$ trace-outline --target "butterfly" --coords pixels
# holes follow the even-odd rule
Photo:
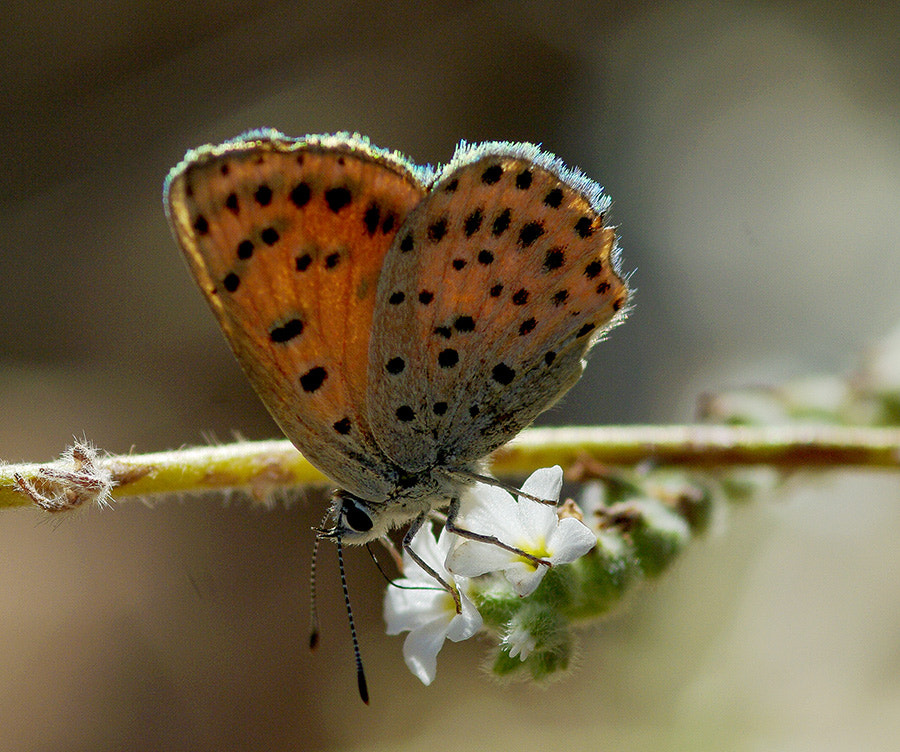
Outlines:
[[[260,130],[225,143],[191,150],[165,181],[165,204],[173,233],[196,280],[244,371],[280,428],[309,461],[339,486],[330,509],[335,526],[320,533],[355,545],[381,538],[390,530],[411,522],[405,546],[433,511],[449,506],[448,525],[454,522],[462,488],[484,478],[486,456],[513,437],[568,391],[580,379],[588,351],[627,312],[629,291],[621,273],[615,233],[605,220],[609,201],[598,185],[533,144],[496,142],[459,145],[450,163],[437,169],[416,166],[397,153],[376,148],[360,135],[338,134],[291,139],[274,130]]]

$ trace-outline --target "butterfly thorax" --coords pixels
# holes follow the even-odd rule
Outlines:
[[[344,489],[335,490],[332,499],[332,515],[336,525],[327,532],[329,537],[338,537],[348,544],[359,545],[382,537],[393,529],[404,526],[421,515],[444,508],[472,481],[466,476],[481,470],[481,463],[470,463],[465,467],[460,467],[458,473],[445,465],[433,467],[416,473],[411,473],[398,469],[398,482],[392,493],[382,500],[367,499]]]

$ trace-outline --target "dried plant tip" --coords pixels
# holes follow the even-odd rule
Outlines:
[[[569,498],[565,502],[561,504],[557,510],[557,515],[560,520],[567,518],[573,518],[581,522],[585,521],[583,512],[574,499]]]
[[[18,490],[29,498],[34,504],[51,513],[70,511],[88,504],[108,506],[111,499],[110,493],[115,483],[109,470],[104,465],[97,451],[88,441],[77,441],[61,455],[58,462],[41,467],[29,478],[17,473],[13,477]]]

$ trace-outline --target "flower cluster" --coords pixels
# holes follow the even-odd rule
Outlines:
[[[900,326],[897,326],[881,343],[870,349],[863,361],[849,376],[835,375],[805,376],[779,385],[738,388],[706,396],[700,406],[700,418],[706,422],[753,425],[802,424],[853,425],[892,427],[900,426]]]
[[[495,538],[513,550],[485,541],[454,534],[443,527],[437,540],[430,526],[425,526],[411,543],[415,553],[432,567],[457,594],[462,609],[457,613],[454,597],[404,553],[404,578],[393,583],[385,595],[384,610],[388,634],[408,633],[402,650],[408,667],[426,686],[435,679],[438,653],[446,639],[458,641],[483,632],[494,636],[497,647],[492,671],[501,677],[525,673],[538,680],[568,667],[573,648],[572,624],[605,613],[640,575],[652,576],[659,572],[690,538],[696,521],[683,513],[709,503],[708,493],[696,497],[662,483],[663,495],[648,495],[644,481],[633,483],[621,476],[613,482],[589,485],[584,501],[585,513],[571,501],[561,507],[536,502],[534,498],[557,502],[564,478],[559,466],[536,471],[523,485],[518,499],[496,486],[476,484],[463,495],[456,527]],[[691,503],[679,505],[686,497]]]

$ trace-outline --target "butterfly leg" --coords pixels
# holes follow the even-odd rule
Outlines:
[[[456,477],[468,482],[474,481],[503,489],[515,496],[522,497],[546,505],[557,506],[558,502],[553,499],[545,499],[531,495],[514,486],[505,483],[493,477],[476,473],[461,469],[454,469],[446,474],[451,477]]]
[[[522,557],[536,567],[540,565],[551,567],[553,563],[503,542],[494,536],[477,533],[457,526],[456,521],[460,508],[460,498],[453,498],[450,504],[445,526],[448,531],[469,539],[494,545]]]
[[[428,518],[428,513],[424,512],[417,517],[410,525],[403,539],[402,547],[416,563],[420,567],[431,576],[446,590],[450,593],[453,598],[455,605],[457,614],[462,614],[461,599],[457,589],[449,584],[429,565],[420,557],[416,554],[411,545],[413,539]]]

